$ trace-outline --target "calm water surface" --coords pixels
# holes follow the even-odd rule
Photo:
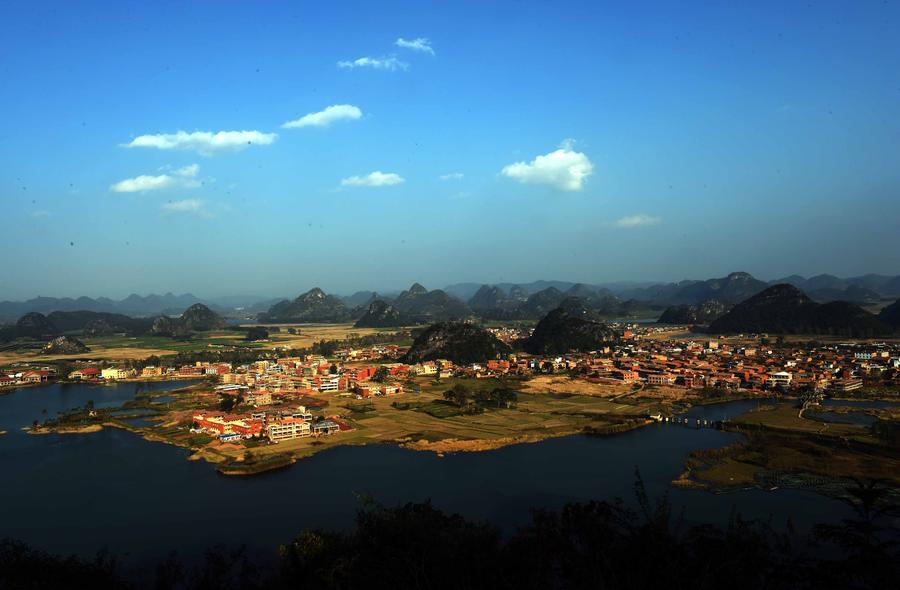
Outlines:
[[[94,400],[98,407],[111,407],[133,398],[135,383],[112,386],[57,385],[19,390],[0,398],[0,429],[10,433],[0,438],[0,535],[19,538],[50,551],[90,555],[104,546],[137,559],[159,557],[174,549],[188,556],[214,544],[247,544],[257,551],[269,551],[306,527],[347,528],[352,526],[360,492],[388,505],[429,499],[438,507],[478,519],[487,519],[509,530],[528,521],[530,507],[559,508],[564,502],[597,499],[630,498],[635,469],[639,470],[652,496],[667,494],[690,522],[725,522],[734,507],[747,517],[771,518],[780,525],[790,517],[799,528],[847,514],[842,504],[806,491],[784,490],[773,492],[752,490],[720,495],[672,488],[668,483],[678,475],[690,450],[723,446],[738,436],[714,430],[662,424],[611,437],[573,436],[479,453],[449,455],[445,457],[384,445],[334,448],[280,471],[253,477],[224,477],[206,463],[185,460],[189,453],[171,445],[148,442],[128,432],[112,429],[90,434],[32,436],[18,431],[35,419]],[[692,409],[710,419],[733,416],[756,405],[754,401]],[[144,391],[180,387],[179,382],[144,384]]]

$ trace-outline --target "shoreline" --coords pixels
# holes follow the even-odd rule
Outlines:
[[[37,383],[23,383],[0,388],[0,396],[10,394],[22,389],[27,389],[37,387],[44,387],[52,385],[83,385],[99,387],[110,386],[125,383],[157,383],[173,381],[202,381],[207,377],[195,376],[177,376],[173,377],[156,378],[152,377],[144,378],[136,378],[104,381],[99,379],[95,380],[83,380],[55,379]],[[194,385],[188,385],[171,391],[178,391],[185,388],[196,386]]]

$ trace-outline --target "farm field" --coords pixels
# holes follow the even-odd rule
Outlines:
[[[268,340],[251,342],[246,341],[244,332],[236,330],[225,330],[195,334],[190,340],[178,340],[161,336],[114,336],[92,337],[80,339],[91,349],[86,353],[67,355],[42,355],[39,343],[20,349],[0,350],[0,365],[22,362],[81,359],[108,360],[134,360],[154,356],[161,356],[235,346],[258,349],[287,348],[305,348],[320,340],[341,340],[384,332],[389,333],[398,329],[354,328],[352,323],[341,324],[277,324],[281,332],[271,333]],[[288,328],[295,328],[299,334],[287,333]]]

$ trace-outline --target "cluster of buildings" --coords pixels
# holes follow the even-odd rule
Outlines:
[[[192,432],[213,435],[223,442],[229,442],[255,438],[266,438],[273,442],[296,438],[325,436],[349,429],[348,425],[335,417],[329,418],[315,419],[305,406],[298,406],[294,409],[283,409],[273,412],[262,411],[249,414],[230,414],[218,412],[200,412],[192,416]]]
[[[231,370],[231,365],[226,363],[197,363],[193,365],[186,365],[179,367],[167,367],[147,366],[139,371],[135,369],[126,367],[109,367],[103,368],[92,366],[76,369],[68,374],[69,380],[82,381],[98,380],[111,381],[132,379],[177,378],[197,378],[221,375]]]
[[[631,342],[593,354],[552,358],[553,365],[570,370],[588,381],[602,383],[641,383],[652,386],[679,386],[687,388],[705,388],[826,392],[842,393],[861,388],[866,379],[900,386],[900,346],[887,344],[876,345],[844,344],[811,348],[800,346],[732,346],[721,340],[695,341],[631,340]]]
[[[16,386],[37,384],[48,381],[53,373],[51,369],[28,369],[30,370],[20,371],[13,373],[0,373],[0,387],[12,387]]]

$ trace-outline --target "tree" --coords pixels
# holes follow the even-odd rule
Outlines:
[[[490,401],[499,408],[504,406],[508,408],[514,406],[517,401],[517,393],[514,391],[504,387],[496,388],[490,393]]]
[[[440,360],[437,361],[435,361],[436,372],[435,376],[435,380],[440,383],[441,374],[443,366]]]
[[[247,330],[246,338],[247,341],[265,340],[269,338],[269,332],[266,328],[258,327],[252,327]]]
[[[389,375],[389,371],[388,368],[382,365],[377,368],[372,378],[375,381],[379,383],[384,383],[387,379]]]
[[[484,404],[488,403],[491,399],[491,393],[483,389],[478,389],[473,394],[473,398],[476,403],[480,404]]]
[[[445,391],[443,395],[444,399],[451,402],[459,407],[462,407],[466,405],[471,394],[471,392],[465,385],[458,383],[451,388]]]
[[[237,404],[237,397],[226,394],[222,394],[220,400],[219,408],[224,412],[230,412]]]

